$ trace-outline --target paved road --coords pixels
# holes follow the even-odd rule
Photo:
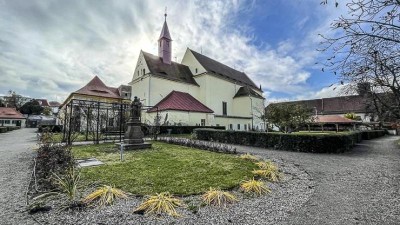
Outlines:
[[[25,202],[25,196],[26,188],[31,172],[32,155],[33,153],[32,148],[34,148],[36,143],[36,129],[31,129],[26,128],[22,129],[0,134],[0,224],[35,224],[28,215],[23,211],[26,209]]]
[[[395,145],[395,141],[400,137],[390,136],[368,141],[364,141],[350,152],[342,154],[319,154],[303,153],[279,151],[251,148],[240,146],[236,147],[239,151],[252,153],[267,158],[277,158],[297,164],[308,172],[313,178],[315,182],[315,191],[309,200],[301,209],[296,211],[291,215],[281,224],[400,224],[400,149]]]

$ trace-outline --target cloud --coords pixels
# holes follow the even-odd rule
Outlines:
[[[0,93],[5,93],[10,89],[26,95],[54,100],[63,101],[69,93],[78,89],[85,84],[97,73],[109,87],[128,83],[131,79],[138,55],[141,50],[157,54],[157,41],[163,21],[164,7],[168,6],[168,22],[173,42],[173,56],[180,62],[187,46],[191,48],[246,73],[268,93],[277,91],[295,95],[310,91],[307,82],[312,74],[305,68],[313,63],[317,54],[314,50],[316,39],[310,32],[308,39],[292,40],[283,40],[275,50],[267,41],[255,45],[256,32],[247,21],[243,23],[243,17],[252,13],[252,9],[256,6],[256,1],[249,2],[235,1],[162,1],[109,1],[105,0],[91,1],[72,0],[68,1],[15,0],[11,1],[0,1],[0,29],[3,33],[0,37]],[[311,20],[305,17],[303,21],[298,21],[298,26],[304,26]]]

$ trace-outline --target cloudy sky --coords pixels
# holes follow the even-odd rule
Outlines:
[[[128,83],[131,79],[140,49],[157,55],[157,41],[164,19],[164,11],[167,6],[168,15],[167,20],[173,41],[173,58],[179,63],[187,47],[211,57],[248,74],[256,83],[261,85],[269,101],[334,96],[337,91],[327,86],[338,81],[333,74],[321,72],[321,67],[316,63],[325,56],[316,50],[319,42],[318,33],[327,34],[331,32],[329,24],[340,15],[346,12],[342,3],[337,8],[332,5],[320,5],[320,0],[297,0],[283,1],[269,0],[249,1],[229,0],[225,1],[153,0],[149,1],[137,0],[28,0],[0,0],[0,94],[5,94],[10,90],[32,97],[63,101],[69,93],[78,89],[87,83],[96,74],[109,86],[117,86]]]

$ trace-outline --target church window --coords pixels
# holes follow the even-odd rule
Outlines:
[[[198,69],[196,67],[195,71],[196,75],[198,73]]]
[[[244,130],[247,130],[247,124],[244,124]]]
[[[139,76],[139,69],[137,72],[137,76]]]
[[[145,73],[145,69],[143,69],[143,76]]]
[[[233,125],[231,124],[229,124],[229,129],[232,130],[233,130]]]
[[[205,119],[201,119],[201,126],[205,126]]]
[[[223,113],[221,114],[226,115],[227,115],[227,102],[222,102],[222,111]]]
[[[237,124],[237,129],[240,130],[240,124]]]

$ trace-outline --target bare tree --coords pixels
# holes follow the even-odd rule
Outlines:
[[[399,81],[400,77],[400,0],[354,0],[346,5],[348,9],[348,15],[340,17],[331,24],[331,28],[339,35],[332,37],[321,36],[325,39],[321,44],[321,50],[333,54],[322,64],[336,75],[339,75],[342,84],[349,83],[348,90],[354,90],[360,87],[360,84],[368,84],[369,89],[364,94],[370,99],[370,103],[374,106],[377,113],[383,119],[391,118],[400,119],[400,86]]]

